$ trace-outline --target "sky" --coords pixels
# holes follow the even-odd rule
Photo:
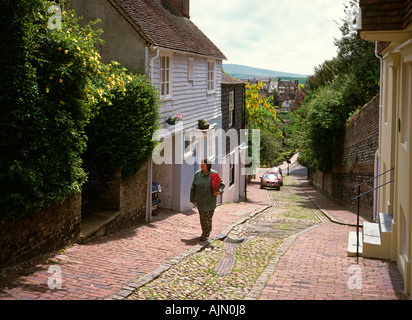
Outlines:
[[[219,48],[228,59],[223,63],[239,64],[248,66],[285,72],[312,75],[315,67],[336,56],[335,38],[341,38],[339,26],[344,15],[344,5],[349,0],[207,0],[190,0],[190,18]]]

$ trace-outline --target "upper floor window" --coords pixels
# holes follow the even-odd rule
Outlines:
[[[235,182],[235,163],[234,154],[232,154],[230,155],[229,170],[229,186],[232,186]]]
[[[211,160],[215,158],[216,146],[216,138],[215,129],[212,129],[207,132],[207,158]]]
[[[193,58],[189,58],[188,63],[188,79],[189,81],[193,81],[194,79],[194,60]]]
[[[160,56],[160,97],[163,98],[170,98],[172,95],[172,56],[170,55],[164,55]]]
[[[193,130],[191,130],[184,133],[184,156],[185,158],[193,155],[193,153],[195,148],[195,144]]]
[[[412,63],[405,63],[404,80],[404,99],[401,112],[400,124],[401,138],[401,143],[407,145],[409,132],[409,115],[411,106],[412,94],[411,96],[412,76]]]
[[[208,92],[210,93],[215,92],[216,88],[216,62],[213,60],[209,60],[208,63],[208,84],[207,82]]]
[[[234,90],[231,90],[229,93],[229,127],[232,127],[234,124]]]

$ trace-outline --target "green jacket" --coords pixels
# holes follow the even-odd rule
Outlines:
[[[205,174],[200,170],[196,172],[193,181],[191,188],[190,195],[190,199],[191,203],[196,202],[197,208],[202,211],[210,211],[215,210],[216,206],[216,201],[217,197],[213,195],[210,174],[216,173],[218,172],[212,169],[207,173]],[[222,181],[219,188],[219,192],[223,193],[225,185]]]

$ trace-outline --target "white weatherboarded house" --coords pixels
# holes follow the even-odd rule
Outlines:
[[[224,55],[191,21],[189,17],[190,0],[72,0],[72,7],[87,20],[102,19],[98,27],[104,30],[102,37],[105,43],[100,49],[104,63],[115,59],[128,69],[147,75],[158,89],[161,101],[162,131],[158,137],[163,149],[149,166],[148,185],[154,180],[162,185],[162,202],[159,206],[179,211],[186,210],[194,207],[189,201],[191,182],[200,162],[204,157],[214,161],[221,157],[216,131],[222,127],[221,97],[222,61],[226,59]],[[184,119],[173,126],[166,123],[167,119],[178,112]],[[202,119],[208,120],[210,126],[208,130],[200,130],[197,122]],[[212,167],[220,172],[217,164]],[[147,216],[151,216],[151,205]]]

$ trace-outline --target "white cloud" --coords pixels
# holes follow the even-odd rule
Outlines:
[[[339,25],[334,21],[339,21],[344,15],[344,4],[349,0],[297,0],[293,1],[277,0],[191,0],[191,20],[221,49],[228,59],[227,63],[234,63],[287,72],[306,74],[312,74],[315,67],[326,60],[336,56],[336,48],[334,44],[334,38],[340,38]]]

